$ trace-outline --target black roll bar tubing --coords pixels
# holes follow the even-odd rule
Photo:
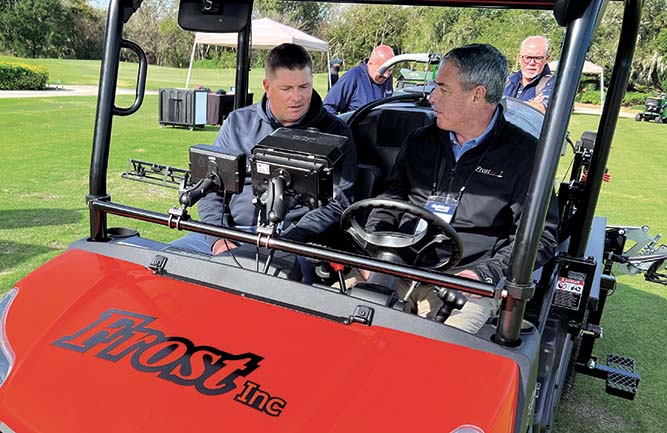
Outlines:
[[[562,73],[557,76],[549,108],[546,113],[533,168],[533,174],[525,202],[523,212],[514,243],[505,287],[508,293],[500,313],[499,322],[495,337],[499,344],[513,346],[518,343],[527,300],[532,297],[534,290],[532,275],[538,246],[551,197],[561,149],[564,141],[586,55],[592,40],[597,19],[607,0],[591,0],[580,17],[574,19],[568,24],[559,65],[559,71],[574,71],[579,73]]]
[[[351,266],[361,267],[373,271],[378,271],[400,277],[460,290],[486,297],[501,297],[503,292],[495,285],[436,272],[403,265],[390,263],[370,258],[321,247],[307,245],[284,240],[259,233],[255,234],[233,229],[211,225],[191,220],[179,220],[170,215],[132,207],[103,200],[93,200],[88,205],[102,212],[149,222],[166,226],[173,229],[186,230],[219,237],[260,246],[264,248],[274,249]]]
[[[123,9],[121,5],[121,0],[110,0],[107,16],[104,44],[100,73],[98,96],[89,181],[89,194],[87,201],[95,199],[108,199],[106,181],[114,105],[122,40],[123,18]],[[96,241],[105,241],[107,237],[107,219],[105,213],[90,206],[90,239]]]
[[[249,22],[246,27],[238,33],[237,52],[236,81],[235,87],[234,110],[247,106],[247,101],[250,63],[251,26]]]
[[[129,40],[121,39],[121,47],[129,49],[137,55],[139,62],[139,66],[137,76],[137,84],[135,90],[135,99],[130,107],[126,108],[118,107],[114,105],[113,114],[119,116],[128,116],[134,114],[142,105],[144,97],[148,64],[146,55],[142,48],[137,44]]]
[[[602,182],[608,159],[622,101],[626,88],[638,36],[643,0],[625,0],[624,14],[617,52],[607,94],[598,128],[595,145],[582,197],[582,207],[577,217],[578,223],[573,225],[574,229],[568,253],[574,257],[582,257],[585,253],[589,238],[590,230],[599,198]]]

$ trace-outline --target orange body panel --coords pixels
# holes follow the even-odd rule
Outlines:
[[[461,424],[475,424],[488,432],[513,432],[519,380],[517,364],[507,358],[382,327],[342,323],[222,291],[159,276],[138,265],[79,250],[69,250],[17,284],[19,292],[7,316],[6,333],[16,358],[12,371],[0,390],[0,420],[18,432],[192,432],[221,431],[269,432],[362,432],[439,431],[447,433]]]

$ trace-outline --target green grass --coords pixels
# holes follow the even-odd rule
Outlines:
[[[101,61],[95,60],[34,59],[0,56],[0,61],[15,62],[44,65],[49,69],[49,84],[59,82],[64,85],[70,84],[87,85],[97,85],[99,80]],[[184,88],[187,76],[187,69],[172,68],[149,65],[148,69],[146,90],[155,90],[172,87]],[[189,88],[193,88],[195,84],[200,84],[215,91],[220,88],[227,90],[235,84],[235,69],[222,70],[214,69],[193,69],[191,73]],[[137,76],[138,63],[122,62],[119,69],[118,87],[125,88],[134,88]],[[263,93],[262,82],[264,75],[264,69],[251,69],[249,79],[249,89],[257,94]],[[314,81],[315,87],[322,96],[326,93],[328,75],[324,74],[315,74]]]
[[[0,99],[0,172],[3,176],[0,186],[0,291],[5,291],[25,275],[62,251],[72,242],[88,235],[88,212],[85,204],[96,101],[94,97],[50,97],[52,98]],[[622,432],[663,432],[667,408],[667,379],[663,371],[664,352],[667,342],[664,330],[667,308],[667,294],[665,288],[648,283],[639,276],[619,278],[620,285],[608,302],[603,324],[607,331],[594,352],[602,357],[612,353],[636,357],[642,378],[639,394],[633,403],[604,394],[604,381],[579,375],[572,398],[562,405],[557,416],[555,431],[559,433]],[[667,153],[664,148],[667,126],[620,118],[609,162],[611,182],[603,185],[597,214],[608,216],[609,223],[631,225],[650,225],[653,233],[667,233],[663,199],[667,194],[667,184],[662,173],[667,165]],[[115,119],[109,165],[108,188],[114,201],[165,212],[177,202],[177,191],[122,179],[119,175],[126,169],[128,158],[134,158],[182,167],[187,167],[187,150],[192,144],[212,142],[218,130],[214,127],[193,131],[170,127],[160,128],[157,121],[157,96],[148,95],[138,113],[133,116]],[[180,236],[178,232],[159,226],[110,216],[109,226],[128,225],[138,228],[144,237],[167,241]],[[75,66],[87,80],[98,73],[99,65],[65,61],[50,61],[54,70],[61,68],[65,83],[84,84],[69,68]],[[598,115],[574,115],[570,127],[573,139],[579,138],[583,130],[597,128]],[[163,82],[176,84],[179,78],[163,70]],[[570,152],[562,160],[559,177],[563,175],[571,159]],[[117,103],[128,107],[132,97],[120,96]]]

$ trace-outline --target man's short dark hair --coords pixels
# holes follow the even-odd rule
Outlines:
[[[270,51],[266,61],[265,68],[266,73],[272,72],[279,68],[283,68],[291,70],[301,70],[308,67],[312,73],[313,67],[312,58],[302,46],[290,43],[284,43],[275,47]]]

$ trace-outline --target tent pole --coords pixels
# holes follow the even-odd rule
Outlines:
[[[600,75],[600,82],[601,102],[601,113],[604,106],[605,99],[604,90],[604,85],[603,72],[601,72]]]
[[[328,89],[331,89],[332,84],[331,79],[330,69],[331,67],[330,57],[330,53],[327,49],[327,66],[325,69],[327,73],[328,81]]]
[[[197,42],[196,41],[196,33],[195,35],[195,42],[194,40],[193,45],[188,71],[185,85],[185,89],[187,89],[189,84],[192,66],[192,65],[194,58],[195,50]]]

